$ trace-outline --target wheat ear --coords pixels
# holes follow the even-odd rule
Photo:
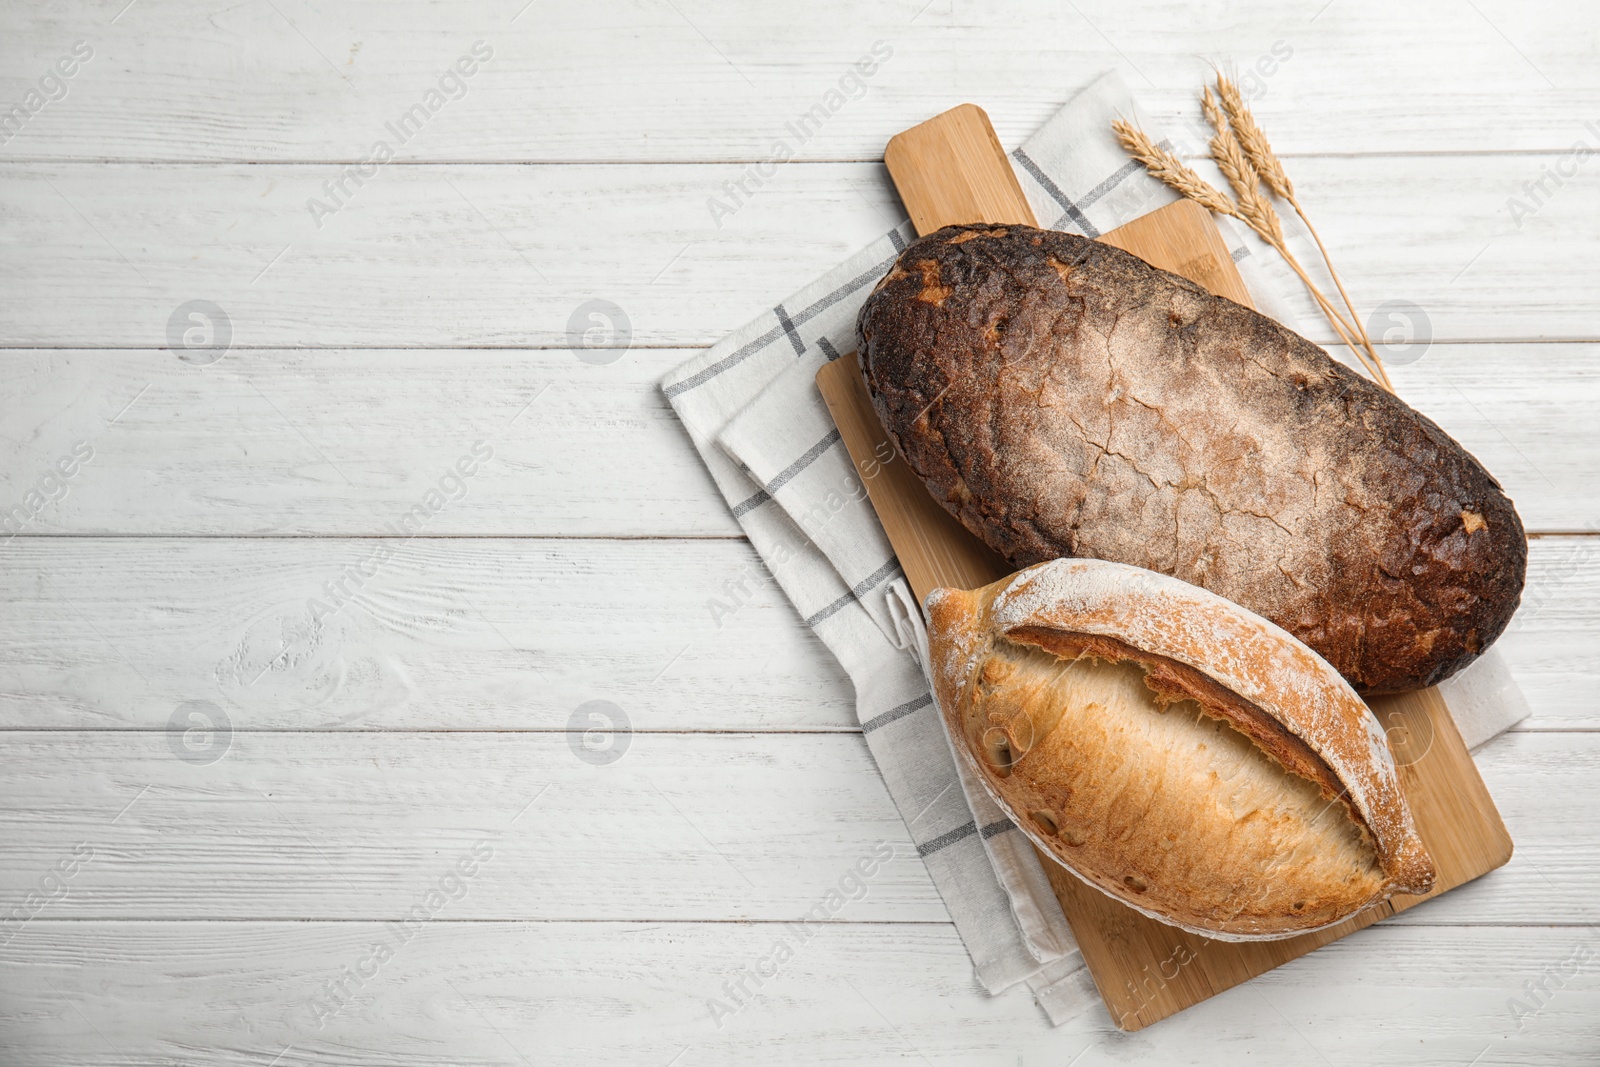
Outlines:
[[[1154,177],[1186,198],[1194,201],[1211,212],[1239,219],[1247,224],[1283,255],[1327,314],[1333,309],[1288,252],[1280,237],[1275,235],[1263,216],[1261,203],[1253,203],[1251,214],[1248,218],[1240,205],[1227,195],[1209,184],[1173,153],[1163,148],[1142,131],[1124,120],[1113,121],[1113,129],[1123,147]],[[1336,313],[1329,321],[1344,342],[1354,348],[1354,343]],[[1270,205],[1265,205],[1265,210],[1270,212]]]
[[[1348,323],[1312,280],[1287,245],[1278,214],[1261,188],[1261,178],[1234,134],[1216,98],[1207,88],[1202,95],[1202,111],[1214,130],[1210,143],[1211,155],[1231,187],[1239,207],[1239,218],[1280,254],[1305,285],[1342,341],[1354,351],[1357,357],[1376,379],[1379,373],[1367,360],[1356,339],[1360,336],[1356,327]]]
[[[1233,191],[1239,207],[1239,217],[1275,248],[1283,244],[1281,225],[1276,212],[1261,191],[1259,176],[1231,131],[1210,90],[1206,89],[1202,98],[1202,110],[1214,129],[1210,142],[1211,156]]]
[[[1113,129],[1119,141],[1132,157],[1144,165],[1151,175],[1186,198],[1194,201],[1214,213],[1236,218],[1247,224],[1283,255],[1327,314],[1332,311],[1331,306],[1287,251],[1286,247],[1267,221],[1262,204],[1253,202],[1249,218],[1229,196],[1208,183],[1171,152],[1161,147],[1141,130],[1122,119],[1113,121]],[[1354,349],[1355,343],[1335,312],[1329,321],[1342,340]]]
[[[1369,359],[1362,359],[1377,380],[1392,392],[1393,386],[1382,360],[1376,351],[1349,294],[1332,262],[1326,246],[1298,200],[1293,184],[1263,131],[1255,121],[1236,85],[1218,71],[1216,81],[1221,107],[1244,155],[1270,191],[1290,204],[1313,238],[1350,316],[1350,325]]]
[[[1188,199],[1193,200],[1214,213],[1236,218],[1240,217],[1239,208],[1230,198],[1205,181],[1174,154],[1160,146],[1141,130],[1122,119],[1116,119],[1112,125],[1119,142],[1134,159],[1143,164],[1150,175]]]
[[[1375,380],[1389,387],[1380,363],[1368,357],[1359,325],[1346,321],[1340,312],[1313,281],[1287,245],[1276,209],[1262,190],[1260,173],[1247,155],[1218,101],[1207,87],[1202,96],[1202,111],[1214,130],[1210,143],[1212,157],[1232,187],[1240,207],[1240,218],[1279,253],[1301,280],[1322,310],[1330,325]]]

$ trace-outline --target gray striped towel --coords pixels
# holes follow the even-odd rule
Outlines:
[[[922,617],[813,380],[821,365],[856,351],[855,318],[866,296],[914,234],[906,222],[666,377],[663,389],[753,546],[804,619],[837,658],[855,683],[859,718],[865,739],[973,961],[978,979],[992,995],[1024,982],[1056,1025],[1100,1002],[1062,912],[1027,841],[953,757],[921,666]],[[1092,81],[1010,157],[1037,217],[1056,229],[1095,237],[1175,199],[1128,158],[1109,132],[1112,118],[1124,115],[1155,132],[1115,72]],[[1528,708],[1493,650],[1451,684],[1447,694],[1469,745],[1479,744],[1526,716]],[[1298,283],[1225,218],[1220,230],[1260,310],[1295,328],[1289,300]]]

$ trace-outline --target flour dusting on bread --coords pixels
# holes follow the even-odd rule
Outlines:
[[[1170,577],[1105,561],[1068,559],[1045,563],[977,591],[940,590],[929,596],[931,668],[939,703],[958,750],[1025,833],[1080,878],[1154,917],[1215,938],[1258,939],[1285,937],[1334,924],[1396,892],[1426,892],[1434,877],[1432,862],[1415,831],[1379,722],[1336,670],[1281,628],[1229,601]]]

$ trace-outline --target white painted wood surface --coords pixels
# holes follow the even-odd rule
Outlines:
[[[326,996],[323,985],[360,966],[392,932],[383,924],[279,923],[42,923],[26,932],[33,965],[0,973],[0,1020],[9,1034],[24,1024],[35,1040],[10,1061],[22,1067],[205,1062],[231,1065],[348,1063],[469,1064],[700,1063],[951,1064],[1083,1064],[1392,1063],[1433,1067],[1581,1063],[1600,1038],[1593,967],[1581,970],[1518,1027],[1504,1002],[1551,968],[1600,945],[1593,928],[1371,928],[1142,1033],[1122,1035],[1093,1014],[1048,1031],[1025,993],[986,998],[972,981],[964,951],[949,925],[833,923],[818,931],[744,1009],[717,1028],[709,1001],[728,996],[721,987],[770,952],[781,925],[717,923],[460,923],[440,918],[425,924],[318,1029],[313,999]],[[15,959],[22,937],[3,954]]]
[[[609,536],[740,536],[740,532],[655,382],[694,350],[633,348],[608,366],[584,363],[565,350],[233,350],[208,367],[184,363],[165,350],[16,350],[0,362],[0,436],[17,450],[17,459],[0,471],[0,500],[17,497],[79,440],[97,450],[64,496],[38,517],[27,531],[39,534],[284,535],[375,535],[415,505],[477,440],[494,454],[426,528],[428,535]],[[1507,488],[1529,530],[1568,533],[1600,528],[1600,435],[1592,432],[1592,412],[1600,407],[1600,344],[1438,344],[1393,374],[1404,395],[1483,460]]]
[[[563,348],[573,310],[592,297],[611,300],[628,313],[635,345],[709,345],[904,219],[881,162],[792,162],[720,227],[706,206],[747,164],[388,164],[351,196],[347,207],[317,227],[305,205],[340,169],[333,165],[0,163],[0,243],[28,249],[49,242],[53,255],[10,256],[0,266],[0,283],[12,297],[0,307],[0,328],[14,345],[162,347],[172,311],[190,299],[211,299],[228,314],[236,346],[494,346]],[[1588,251],[1600,238],[1600,192],[1583,171],[1517,227],[1505,202],[1556,157],[1482,153],[1469,155],[1317,156],[1296,160],[1294,178],[1364,309],[1398,298],[1424,307],[1437,340],[1600,340],[1592,302],[1600,267]],[[1314,340],[1333,337],[1308,314],[1303,319]]]
[[[464,850],[488,840],[496,854],[448,918],[482,920],[788,921],[804,914],[855,858],[887,840],[900,856],[872,879],[870,893],[844,915],[852,921],[937,922],[945,918],[942,905],[857,733],[635,733],[622,757],[606,767],[584,762],[566,732],[244,732],[237,720],[223,760],[206,766],[175,759],[166,732],[6,732],[0,754],[12,770],[0,784],[0,815],[8,829],[13,862],[0,872],[0,896],[22,898],[57,860],[85,842],[94,854],[69,881],[70,892],[35,919],[378,919],[399,917]],[[1484,880],[1406,913],[1403,922],[1419,924],[1579,925],[1600,923],[1600,901],[1586,891],[1600,875],[1600,847],[1585,818],[1600,801],[1600,733],[1515,733],[1483,749],[1479,764],[1518,845],[1512,862]],[[919,841],[953,828],[918,822]]]
[[[716,1027],[709,1002],[770,951],[783,925],[728,923],[462,923],[430,920],[359,988],[347,977],[398,935],[382,923],[37,923],[0,955],[30,962],[0,971],[0,1023],[8,1034],[25,1028],[32,1041],[7,1061],[21,1067],[204,1062],[229,1065],[368,1063],[511,1065],[521,1064],[668,1063],[948,1064],[1196,1065],[1239,1062],[1327,1064],[1395,1063],[1423,1067],[1589,1063],[1600,1036],[1600,986],[1591,963],[1556,989],[1538,1013],[1515,1019],[1505,1004],[1527,983],[1600,944],[1594,928],[1372,927],[1141,1033],[1121,1035],[1093,1013],[1050,1031],[1025,992],[989,999],[975,986],[964,950],[949,925],[834,922],[819,930],[740,1012]],[[351,991],[347,1007],[315,1025],[325,983],[343,979]]]
[[[1595,115],[1595,26],[1590,10],[1561,0],[1474,0],[1477,10],[1450,0],[1417,0],[1402,7],[1374,0],[1295,4],[1045,4],[1013,0],[979,6],[947,0],[871,4],[818,0],[797,17],[727,0],[672,5],[634,0],[523,8],[525,0],[365,1],[332,7],[286,2],[207,6],[172,0],[146,0],[114,21],[120,5],[74,0],[13,15],[0,51],[9,78],[35,77],[80,37],[97,49],[65,99],[37,119],[9,150],[34,159],[354,160],[476,40],[483,39],[495,54],[405,152],[407,160],[692,162],[762,158],[784,124],[817,100],[876,39],[895,50],[863,98],[851,101],[799,150],[800,159],[878,159],[885,136],[965,99],[983,100],[1007,145],[1025,139],[1089,74],[1116,67],[1166,123],[1192,116],[1192,89],[1217,62],[1256,71],[1257,107],[1281,149],[1298,154],[1442,151],[1565,151]]]
[[[313,620],[324,586],[372,558],[372,539],[20,537],[0,548],[7,564],[0,572],[0,644],[15,655],[0,693],[0,726],[15,729],[157,729],[187,700],[212,699],[244,730],[564,729],[573,709],[590,698],[615,701],[639,730],[854,730],[852,688],[741,540],[423,538],[407,542],[363,584],[347,607]],[[1526,603],[1499,645],[1537,712],[1521,729],[1600,729],[1589,658],[1600,644],[1600,538],[1552,536],[1532,540]],[[721,616],[709,607],[712,599],[739,609]]]
[[[1600,147],[1600,17],[1575,2],[1337,0],[1304,4],[821,3],[800,12],[722,2],[220,3],[69,0],[0,14],[0,115],[83,39],[95,52],[0,153],[0,506],[55,493],[0,550],[0,901],[15,922],[0,925],[0,1062],[20,1064],[990,1063],[1592,1064],[1600,1054],[1600,716],[1595,707],[1600,627],[1600,267],[1600,164],[1569,155],[1579,138]],[[1177,129],[1210,62],[1253,66],[1279,48],[1255,102],[1364,307],[1399,298],[1425,308],[1434,345],[1395,375],[1403,393],[1486,461],[1515,499],[1533,537],[1528,602],[1501,645],[1536,714],[1478,757],[1518,845],[1507,869],[1133,1036],[1096,1012],[1052,1030],[1025,992],[986,998],[859,739],[848,682],[760,571],[653,381],[902,218],[878,158],[887,135],[965,98],[982,103],[1014,145],[1098,70],[1118,68],[1158,119]],[[718,226],[704,205],[877,39],[895,56],[737,215]],[[494,50],[467,89],[319,228],[305,205],[478,39]],[[898,858],[720,1030],[708,1004],[880,839]],[[233,348],[205,367],[163,351],[173,309],[199,297],[226,310]],[[314,1004],[441,883],[446,902],[318,1029]],[[594,296],[626,309],[633,346],[601,365],[568,351],[568,316]],[[380,540],[478,441],[491,451],[418,538]],[[395,552],[337,613],[312,621],[306,602],[384,544]],[[601,764],[574,711],[599,699],[628,717],[621,758]],[[231,724],[176,754],[170,724],[200,700]],[[1507,201],[1556,166],[1576,171],[1519,225]],[[81,442],[93,452],[60,489],[42,479]],[[741,610],[718,627],[705,602],[742,583]],[[491,850],[471,876],[440,883],[473,848]]]

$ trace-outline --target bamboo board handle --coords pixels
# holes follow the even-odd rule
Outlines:
[[[1038,225],[984,109],[970,103],[962,104],[893,137],[885,148],[885,163],[918,234],[922,236],[948,225],[978,223]]]

